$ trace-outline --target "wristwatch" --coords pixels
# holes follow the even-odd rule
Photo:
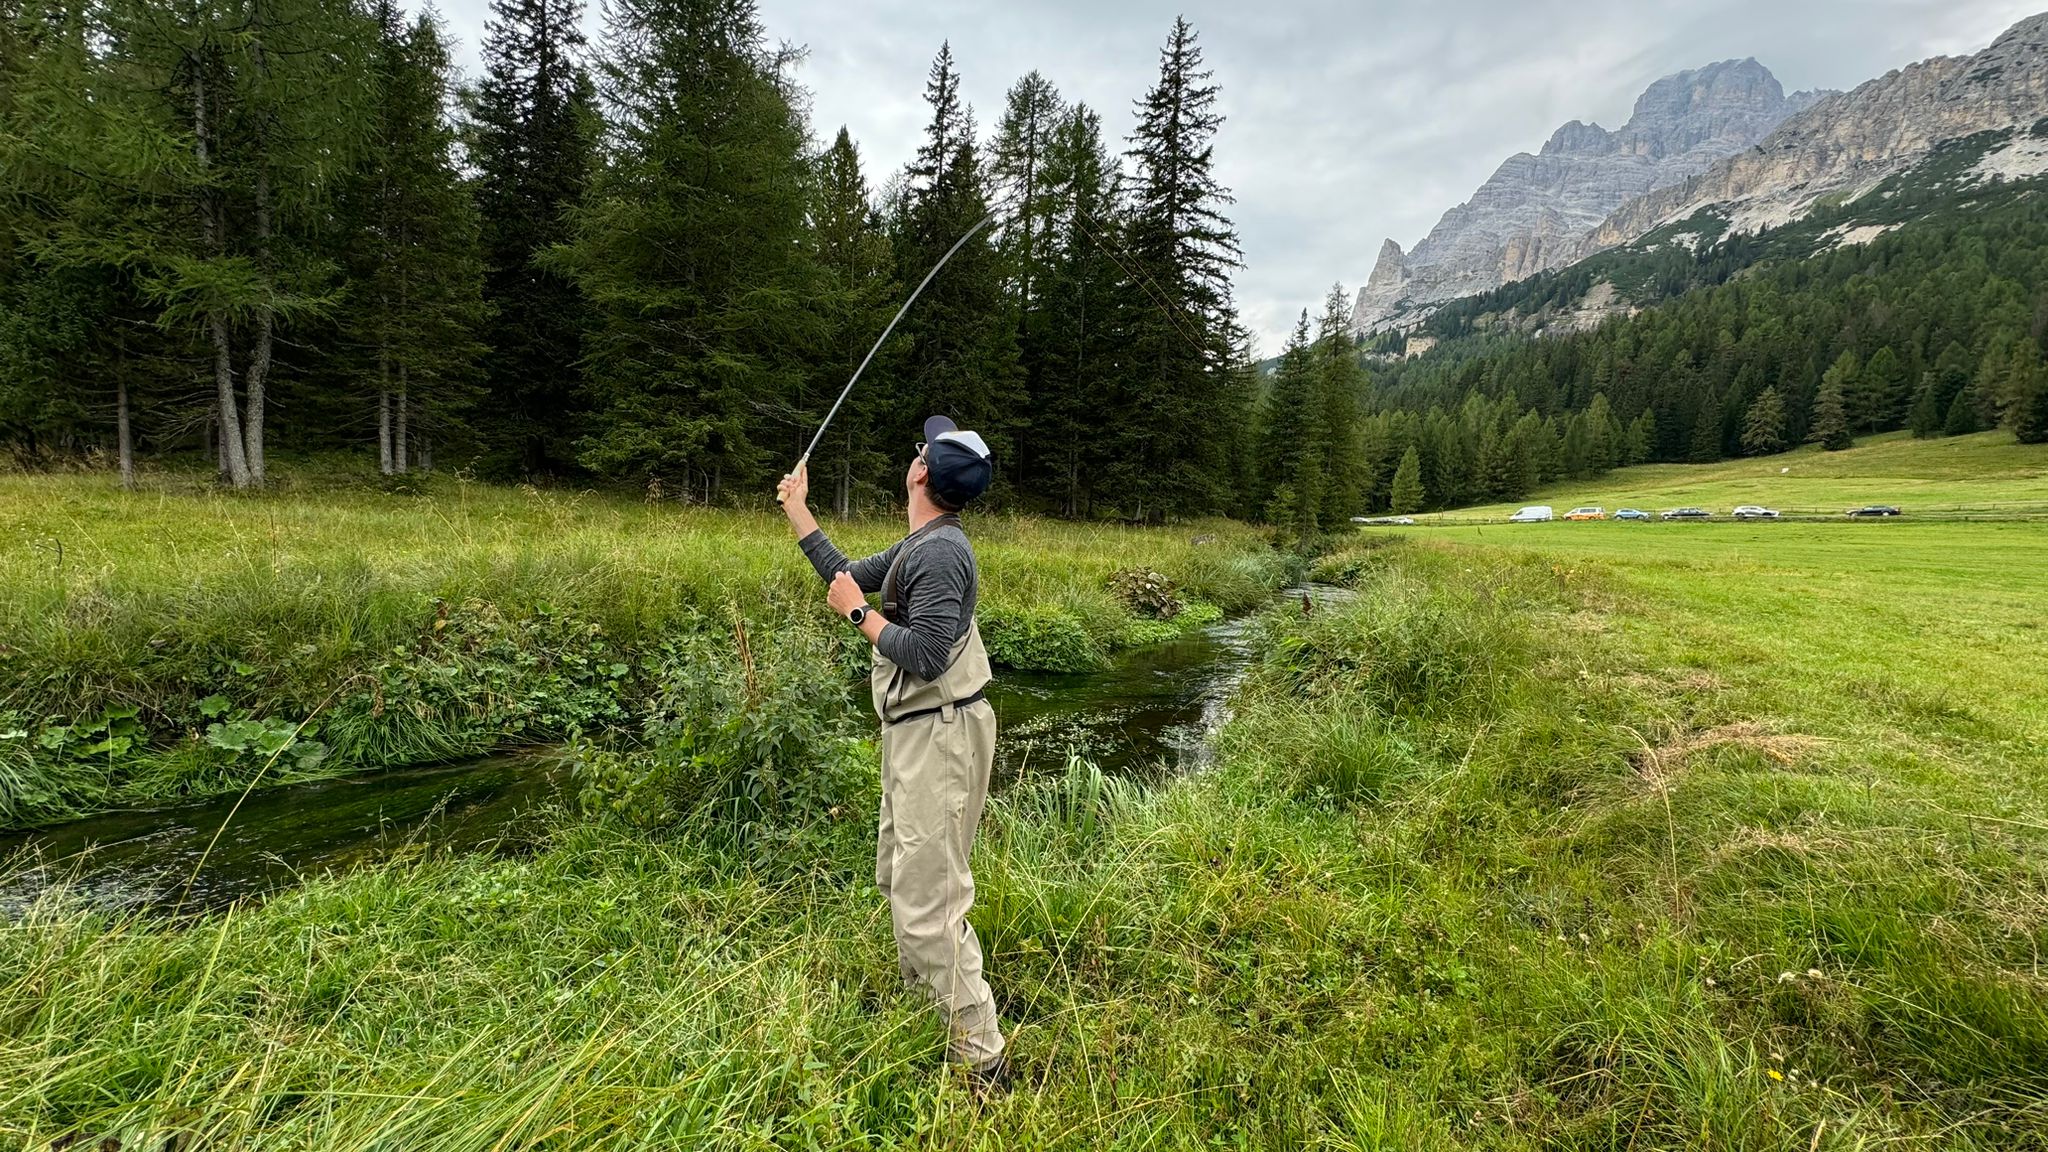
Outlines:
[[[869,608],[864,605],[853,608],[846,617],[849,622],[857,628],[861,626],[869,612]]]

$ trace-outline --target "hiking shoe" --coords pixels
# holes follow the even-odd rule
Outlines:
[[[967,1070],[966,1075],[969,1087],[975,1096],[984,1099],[1005,1092],[1009,1086],[1009,1056],[1005,1053],[990,1064]]]

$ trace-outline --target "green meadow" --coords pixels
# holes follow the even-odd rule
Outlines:
[[[175,921],[99,911],[52,891],[0,933],[0,1146],[119,1138],[125,1147],[576,1148],[2048,1149],[2048,644],[2048,531],[2022,523],[1915,523],[1460,526],[1363,532],[1315,558],[1313,576],[1357,590],[1347,601],[1266,609],[1252,631],[1255,658],[1207,772],[1149,783],[1107,777],[1081,762],[996,796],[977,846],[975,913],[1018,1066],[1009,1092],[979,1100],[941,1067],[939,1026],[897,982],[885,910],[868,881],[874,754],[855,731],[832,806],[770,813],[773,834],[738,835],[712,810],[651,824],[565,807],[523,855],[420,856],[306,883],[265,902]],[[1220,525],[1169,536],[991,520],[973,526],[992,574],[1082,618],[1094,585],[1145,545],[1179,578],[1203,579],[1208,547],[1263,565],[1255,538]],[[550,551],[663,524],[679,572],[716,572],[717,526],[768,546],[773,523],[584,501],[543,541],[512,527],[537,496],[495,492],[459,539],[480,583],[497,548],[540,571],[583,571]],[[418,501],[349,494],[340,541],[388,516],[425,542]],[[149,548],[126,542],[98,561],[101,587],[133,589],[119,574]],[[265,538],[263,504],[227,502],[240,542]]]
[[[1830,453],[1813,446],[1779,455],[1732,460],[1710,465],[1662,464],[1619,469],[1592,480],[1559,483],[1515,503],[1460,509],[1442,516],[1455,521],[1503,519],[1520,506],[1551,504],[1560,516],[1574,506],[1633,507],[1654,513],[1673,507],[1700,505],[1724,517],[1738,504],[1765,504],[1789,515],[1838,516],[1849,508],[1870,504],[1897,504],[1909,515],[1966,516],[2048,516],[2048,455],[2037,445],[2018,445],[2008,431],[1918,441],[1903,432],[1865,438],[1851,449]]]

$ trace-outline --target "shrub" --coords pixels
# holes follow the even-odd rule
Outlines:
[[[848,682],[833,660],[831,642],[813,628],[786,628],[754,635],[738,617],[728,632],[704,628],[663,643],[650,668],[656,686],[638,747],[622,750],[579,745],[574,762],[579,804],[588,812],[614,817],[638,828],[656,829],[703,815],[728,833],[745,838],[773,825],[793,825],[828,816],[855,797],[862,787],[863,763],[853,731]]]
[[[980,612],[979,619],[984,641],[994,662],[1013,669],[1038,671],[1079,672],[1099,668],[1106,662],[1102,651],[1080,619],[1071,613],[1056,607],[987,606]]]
[[[1121,568],[1109,576],[1109,586],[1114,595],[1137,615],[1157,620],[1170,620],[1179,614],[1184,607],[1171,580],[1155,570],[1142,568]]]

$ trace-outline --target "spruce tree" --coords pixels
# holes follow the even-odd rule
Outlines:
[[[895,304],[890,248],[864,176],[857,147],[843,126],[817,163],[815,202],[811,211],[811,257],[819,278],[817,307],[826,329],[824,348],[811,373],[811,383],[798,407],[801,417],[788,444],[794,458],[888,322]],[[856,503],[885,503],[895,495],[874,483],[878,477],[890,476],[899,451],[889,451],[901,440],[877,425],[888,399],[880,389],[856,389],[847,399],[811,466],[812,475],[830,480],[833,509],[838,516],[849,516]]]
[[[1236,321],[1229,276],[1239,264],[1238,241],[1224,210],[1232,199],[1214,173],[1214,138],[1224,119],[1215,108],[1219,90],[1205,66],[1193,27],[1177,17],[1161,54],[1159,78],[1136,107],[1138,123],[1129,141],[1134,178],[1128,251],[1136,300],[1130,343],[1132,357],[1144,370],[1132,374],[1114,409],[1119,432],[1117,488],[1131,500],[1130,511],[1149,519],[1212,510],[1226,501],[1220,480],[1227,472],[1227,444],[1216,434],[1215,421],[1228,407]]]
[[[2011,357],[1999,394],[2002,421],[2014,434],[2020,444],[2048,443],[2048,371],[2037,348],[2030,342],[2022,342]]]
[[[374,13],[379,32],[370,63],[370,135],[343,207],[350,224],[344,254],[351,290],[341,327],[374,391],[379,467],[384,474],[404,474],[421,461],[415,448],[458,434],[477,395],[477,363],[484,351],[478,335],[484,320],[480,233],[474,202],[455,168],[455,133],[442,115],[450,94],[452,66],[433,18],[424,14],[408,27],[392,0],[381,0]]]
[[[1744,417],[1741,441],[1742,450],[1749,455],[1768,455],[1785,450],[1785,406],[1776,386],[1765,388],[1750,405]]]
[[[550,263],[568,273],[587,299],[592,321],[585,340],[587,385],[594,408],[588,432],[579,442],[579,462],[594,471],[715,502],[729,483],[755,488],[773,475],[783,440],[768,445],[760,410],[799,395],[806,370],[802,349],[817,339],[804,246],[809,180],[802,125],[789,97],[785,51],[769,46],[752,0],[613,0],[601,68],[602,95],[614,129],[603,162],[571,219],[570,240],[550,253]]]
[[[1360,497],[1358,417],[1363,398],[1364,376],[1349,328],[1349,295],[1339,283],[1328,292],[1318,324],[1314,355],[1316,378],[1313,440],[1321,462],[1322,478],[1317,523],[1326,532],[1343,524],[1358,510]]]
[[[1032,385],[1034,485],[1063,516],[1087,514],[1109,450],[1106,440],[1112,434],[1101,418],[1102,400],[1121,391],[1130,360],[1124,337],[1130,312],[1116,249],[1123,241],[1124,223],[1118,210],[1115,167],[1103,147],[1098,114],[1078,104],[1061,120],[1048,151],[1048,181],[1056,204],[1045,277],[1037,293],[1042,318],[1037,332],[1038,370]]]
[[[1831,452],[1852,447],[1853,441],[1845,393],[1847,386],[1845,378],[1851,375],[1844,370],[1845,363],[1853,368],[1853,355],[1845,353],[1844,358],[1828,371],[1823,378],[1808,436],[1809,442],[1819,444]]]
[[[485,75],[471,99],[468,154],[476,173],[474,188],[482,230],[487,306],[485,381],[490,401],[478,419],[478,434],[486,449],[485,471],[502,475],[558,474],[573,468],[583,400],[579,384],[585,317],[579,292],[562,269],[542,264],[538,256],[569,238],[569,212],[581,203],[592,165],[596,114],[594,88],[582,64],[581,0],[493,0],[482,43]]]
[[[1910,398],[1910,388],[1905,369],[1889,345],[1878,349],[1863,366],[1850,393],[1853,423],[1872,433],[1897,428],[1905,416]]]
[[[899,329],[904,335],[896,395],[895,426],[913,432],[923,418],[936,412],[950,415],[964,427],[978,429],[993,449],[1000,478],[1012,463],[1019,438],[1029,421],[1012,312],[1006,307],[1002,262],[986,230],[970,238],[926,289]],[[971,115],[961,103],[949,45],[943,45],[929,74],[925,97],[932,111],[924,139],[913,159],[899,217],[892,224],[892,238],[898,281],[913,286],[990,212],[985,172],[978,158]]]
[[[1321,509],[1323,478],[1322,435],[1317,356],[1311,341],[1309,319],[1304,309],[1275,368],[1263,403],[1258,461],[1261,487],[1260,506],[1264,519],[1304,537],[1314,534]]]
[[[1428,498],[1423,484],[1420,457],[1415,447],[1411,446],[1403,453],[1392,480],[1389,504],[1390,511],[1398,516],[1420,511]]]

